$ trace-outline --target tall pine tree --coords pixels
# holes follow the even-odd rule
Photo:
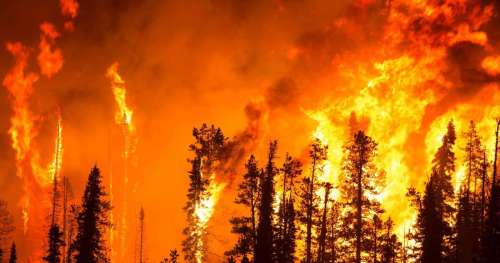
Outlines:
[[[200,206],[204,198],[209,195],[208,191],[208,187],[210,183],[210,176],[219,168],[221,159],[225,151],[225,147],[227,139],[223,134],[221,129],[211,125],[204,124],[199,128],[194,128],[192,134],[195,140],[193,144],[189,145],[189,149],[194,155],[193,159],[187,160],[191,165],[191,170],[189,173],[190,185],[188,191],[186,204],[184,208],[187,215],[187,225],[183,232],[186,237],[182,244],[183,246],[184,257],[187,262],[196,262],[197,258],[200,254],[205,257],[207,248],[205,239],[206,231],[198,223],[198,219],[195,213],[196,208]]]
[[[277,147],[277,141],[270,142],[267,164],[261,180],[260,190],[259,218],[258,223],[255,256],[255,263],[268,263],[272,262],[274,257],[273,244],[273,204],[275,191],[274,190],[274,179],[277,172],[275,162]]]
[[[294,204],[295,196],[295,182],[302,172],[302,164],[297,160],[288,154],[286,154],[285,160],[282,168],[280,169],[282,177],[282,193],[279,206],[278,215],[278,220],[276,228],[275,237],[276,261],[279,263],[290,263],[295,261],[296,237],[297,228],[295,223],[296,215],[296,209]]]
[[[17,261],[17,254],[16,247],[15,243],[12,243],[10,252],[9,263],[16,263]]]
[[[61,249],[64,243],[63,237],[63,233],[62,232],[57,224],[54,224],[50,227],[48,236],[49,242],[47,251],[47,255],[43,258],[43,260],[49,263],[60,263],[61,261],[61,255],[62,257]]]
[[[456,140],[456,134],[454,124],[450,121],[448,124],[446,134],[443,136],[441,145],[437,151],[432,162],[432,169],[433,185],[436,198],[435,203],[438,215],[437,219],[442,228],[440,239],[442,243],[439,245],[441,257],[445,260],[450,261],[452,256],[453,232],[452,222],[453,222],[455,211],[454,204],[455,200],[454,189],[451,181],[455,171],[455,163],[456,159],[454,151],[454,148]]]
[[[374,196],[378,193],[376,188],[380,178],[373,163],[373,159],[376,153],[377,146],[376,142],[362,131],[358,131],[354,135],[352,139],[345,147],[346,157],[344,164],[344,181],[342,185],[342,191],[344,196],[344,200],[347,200],[345,217],[346,227],[353,233],[347,233],[346,240],[355,250],[354,258],[346,259],[349,261],[359,263],[363,260],[362,257],[363,252],[369,253],[369,228],[370,222],[374,214],[381,213],[380,203],[370,196]]]
[[[73,244],[75,255],[75,259],[76,263],[105,263],[110,262],[105,244],[105,236],[107,229],[111,226],[108,217],[111,208],[111,204],[106,198],[107,194],[102,183],[102,177],[98,168],[95,165],[90,172],[85,190],[83,196],[81,209],[77,219],[78,227],[78,231],[75,242]]]
[[[245,206],[249,209],[249,215],[231,218],[232,232],[238,235],[238,240],[233,248],[225,253],[228,256],[247,258],[253,258],[255,247],[257,231],[257,209],[259,206],[259,184],[260,174],[257,162],[254,156],[251,155],[246,164],[246,172],[243,177],[243,181],[240,183],[237,197],[235,201],[236,204],[241,204]]]
[[[485,227],[483,234],[482,246],[483,252],[483,261],[489,263],[497,262],[500,257],[500,189],[497,181],[498,157],[498,147],[500,127],[500,118],[496,120],[495,142],[494,147],[494,154],[493,169],[491,181],[490,194],[490,199],[488,205],[487,217]]]
[[[300,219],[305,226],[305,263],[311,263],[313,260],[313,227],[317,225],[318,209],[318,205],[319,198],[316,193],[319,186],[318,177],[322,170],[324,161],[327,159],[327,146],[323,146],[319,139],[315,139],[310,147],[309,153],[309,157],[311,161],[309,176],[303,178],[301,196],[301,212]]]

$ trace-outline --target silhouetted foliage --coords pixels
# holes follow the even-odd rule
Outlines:
[[[285,160],[283,166],[280,170],[282,177],[282,194],[280,200],[277,218],[277,222],[275,228],[275,242],[274,246],[276,251],[276,261],[279,263],[295,262],[296,238],[296,234],[297,230],[296,223],[295,192],[295,186],[297,178],[302,172],[302,164],[297,160],[288,154],[286,154]]]
[[[303,178],[302,184],[301,199],[300,220],[305,226],[305,263],[311,263],[313,260],[313,227],[317,225],[318,214],[319,196],[317,196],[316,192],[319,186],[318,178],[319,174],[323,172],[323,163],[327,158],[327,146],[322,145],[319,139],[315,139],[310,147],[309,153],[309,157],[311,161],[311,164],[309,176]]]
[[[496,119],[496,124],[495,139],[493,168],[490,191],[490,198],[488,206],[487,216],[482,244],[483,253],[483,261],[489,263],[496,262],[500,257],[500,189],[497,181],[498,155],[498,146],[500,127],[500,119]]]
[[[277,145],[277,140],[270,143],[266,167],[261,179],[260,190],[259,218],[258,223],[255,256],[255,263],[265,263],[272,262],[274,257],[273,244],[273,204],[275,192],[274,189],[274,180],[277,170],[274,161],[276,157]]]
[[[362,253],[365,252],[369,253],[369,242],[370,222],[374,214],[381,213],[380,203],[373,198],[369,198],[369,196],[376,196],[377,192],[376,186],[382,184],[378,181],[381,179],[377,174],[373,162],[373,158],[376,153],[377,145],[374,140],[369,137],[362,131],[358,131],[354,135],[352,140],[346,145],[345,150],[346,153],[344,167],[344,181],[342,185],[342,190],[345,200],[347,200],[345,215],[345,227],[352,233],[346,233],[345,240],[355,248],[355,257],[346,259],[347,261],[351,261],[359,263],[362,261]]]
[[[252,259],[253,257],[255,247],[257,232],[257,209],[259,206],[259,186],[260,174],[255,156],[251,155],[246,164],[246,172],[243,177],[243,180],[239,186],[239,191],[235,203],[245,205],[249,210],[249,216],[233,217],[230,221],[232,228],[231,232],[238,235],[238,240],[234,247],[230,251],[226,251],[226,255],[235,257],[248,258],[250,254]]]
[[[62,256],[61,250],[64,243],[63,237],[63,233],[62,232],[57,224],[55,224],[50,227],[48,235],[48,241],[49,239],[47,253],[45,257],[43,257],[43,260],[50,263],[57,263],[61,262],[61,254]]]
[[[108,215],[111,209],[111,204],[106,198],[107,194],[102,183],[102,177],[98,168],[95,165],[90,172],[84,193],[80,212],[77,219],[78,225],[78,231],[75,242],[73,244],[75,255],[75,261],[78,263],[93,263],[110,262],[105,244],[105,234],[110,225]]]
[[[450,121],[448,124],[446,134],[443,136],[441,145],[437,151],[432,162],[432,174],[434,182],[433,181],[435,196],[435,205],[437,210],[439,223],[435,223],[441,225],[440,237],[436,237],[442,241],[439,246],[441,255],[443,259],[449,261],[452,256],[453,230],[452,224],[455,212],[454,205],[455,200],[454,189],[451,181],[452,177],[455,172],[455,163],[456,159],[454,151],[454,148],[456,140],[456,134],[454,124]]]
[[[12,243],[10,251],[9,263],[16,263],[17,261],[17,254],[16,247],[15,243]]]

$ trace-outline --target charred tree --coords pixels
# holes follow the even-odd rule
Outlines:
[[[76,263],[105,263],[110,262],[105,245],[105,234],[108,228],[111,226],[108,217],[111,207],[110,202],[106,199],[107,195],[102,182],[102,177],[98,168],[95,165],[90,172],[85,190],[83,196],[81,210],[77,217],[78,229],[78,233],[74,242],[75,260]]]

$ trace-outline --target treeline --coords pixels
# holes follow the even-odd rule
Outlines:
[[[310,145],[308,159],[305,164],[286,152],[281,164],[277,163],[278,141],[270,141],[267,157],[261,165],[252,154],[245,163],[246,171],[241,178],[235,203],[245,207],[247,214],[230,218],[233,233],[237,235],[237,242],[225,255],[225,262],[283,263],[288,262],[323,263],[338,262],[371,262],[375,263],[404,262],[438,263],[443,262],[500,262],[500,196],[497,179],[498,137],[500,120],[496,120],[494,158],[491,162],[473,121],[462,135],[466,145],[456,146],[457,136],[454,125],[450,121],[440,146],[434,156],[431,169],[428,173],[423,193],[413,188],[408,189],[407,197],[418,213],[415,224],[400,241],[395,233],[393,220],[386,215],[376,197],[384,186],[383,167],[377,167],[373,160],[377,153],[377,143],[363,131],[354,132],[350,139],[345,143],[341,179],[338,185],[333,185],[326,179],[325,162],[327,158],[328,146],[315,139]],[[183,244],[185,262],[197,262],[197,251],[206,252],[205,229],[193,229],[198,225],[192,213],[207,193],[211,178],[204,176],[221,167],[229,142],[218,127],[204,125],[194,129],[195,142],[189,147],[195,156],[191,161],[190,184],[185,210],[188,216],[188,226],[184,232],[187,237]],[[463,162],[467,169],[458,192],[453,188],[452,179],[456,174],[456,162]],[[456,160],[455,151],[463,151],[466,160]],[[203,261],[207,261],[207,256],[203,254]]]
[[[109,255],[109,248],[107,247],[105,235],[111,226],[109,219],[109,213],[111,209],[111,203],[106,199],[107,194],[104,188],[100,171],[97,167],[93,167],[90,172],[82,200],[80,205],[74,205],[71,210],[70,227],[61,227],[60,220],[55,220],[55,214],[58,209],[52,209],[50,225],[47,235],[47,249],[45,254],[41,260],[51,263],[85,263],[110,262]],[[9,239],[14,229],[12,217],[6,208],[6,203],[0,200],[0,262],[4,262],[4,243]],[[8,263],[17,263],[16,244],[12,242]],[[64,238],[68,232],[71,233],[68,238]]]

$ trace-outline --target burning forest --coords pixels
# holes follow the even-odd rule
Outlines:
[[[500,3],[493,0],[357,0],[350,1],[300,0],[245,1],[231,0],[178,1],[20,0],[3,2],[0,11],[0,149],[0,262],[96,263],[101,262],[154,262],[331,263],[351,262],[500,263]]]

